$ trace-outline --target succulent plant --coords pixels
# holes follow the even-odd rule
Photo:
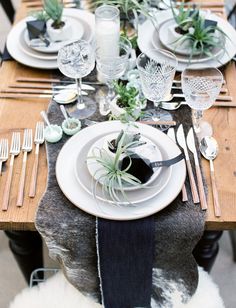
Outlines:
[[[50,18],[53,20],[52,26],[56,29],[58,29],[64,26],[64,22],[62,21],[63,5],[62,1],[60,0],[44,0],[44,10],[49,17]]]
[[[121,130],[121,131],[116,139],[113,140],[108,142],[108,146],[111,151],[116,152],[121,141],[122,141],[122,147],[124,148],[123,152],[128,152],[133,148],[141,145],[144,144],[144,143],[140,141],[141,136],[140,133],[126,132],[123,130]]]

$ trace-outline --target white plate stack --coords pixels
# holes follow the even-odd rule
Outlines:
[[[27,20],[28,21],[33,19],[29,17],[25,18],[15,25],[10,32],[7,39],[7,48],[11,56],[17,61],[25,65],[36,68],[49,69],[57,69],[57,53],[60,48],[64,45],[76,40],[81,39],[91,42],[93,38],[94,34],[95,24],[95,18],[93,14],[89,12],[83,10],[68,8],[63,9],[63,17],[71,23],[72,29],[71,33],[70,40],[52,43],[48,47],[35,44],[29,40],[28,32],[26,24]]]
[[[69,200],[76,206],[86,212],[99,217],[117,220],[129,220],[136,219],[151,215],[167,206],[174,200],[181,190],[186,176],[186,169],[184,160],[181,161],[170,167],[162,167],[160,171],[150,185],[134,190],[125,191],[132,204],[123,203],[116,205],[112,200],[104,199],[102,192],[102,187],[98,183],[96,198],[94,196],[92,191],[93,183],[93,179],[88,169],[87,162],[87,156],[92,146],[100,139],[101,141],[109,134],[118,134],[121,130],[126,128],[126,125],[118,121],[104,122],[85,128],[68,140],[59,153],[56,166],[56,175],[58,183],[62,191]],[[142,135],[151,140],[157,147],[163,160],[166,160],[175,157],[180,154],[180,150],[176,144],[166,135],[160,131],[147,125],[136,123]]]
[[[159,24],[155,26],[153,22],[150,20],[145,21],[142,25],[139,26],[138,37],[138,45],[141,51],[145,53],[150,57],[155,57],[155,49],[159,48],[164,49],[168,49],[175,53],[178,60],[178,71],[183,71],[188,64],[193,63],[199,68],[209,67],[210,66],[215,67],[219,67],[224,65],[232,59],[236,53],[236,31],[227,21],[216,15],[207,11],[200,11],[200,14],[204,15],[206,19],[216,21],[218,27],[227,35],[224,37],[225,43],[225,50],[217,49],[217,48],[213,50],[213,57],[205,56],[199,56],[195,55],[190,61],[189,56],[189,52],[184,53],[174,49],[173,45],[169,44],[170,35],[168,32],[168,27],[173,25],[174,22],[172,10],[167,10],[156,13],[155,19]]]

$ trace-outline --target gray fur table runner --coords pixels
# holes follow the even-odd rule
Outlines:
[[[47,144],[48,169],[49,169],[47,189],[39,205],[36,218],[36,227],[44,239],[49,249],[50,256],[60,263],[65,275],[72,284],[85,295],[91,297],[97,302],[101,302],[100,285],[97,263],[96,236],[96,218],[82,211],[71,203],[64,195],[57,184],[55,169],[56,160],[60,150],[68,138],[64,135],[62,140],[56,144]],[[197,265],[193,257],[192,252],[204,231],[205,215],[201,210],[199,204],[193,204],[191,200],[190,188],[186,180],[187,189],[190,201],[183,203],[180,195],[167,207],[154,215],[155,223],[155,252],[152,277],[152,302],[151,307],[166,308],[173,308],[180,303],[187,303],[195,292],[198,284],[198,272]],[[58,105],[53,102],[49,105],[48,116],[51,123],[61,125],[63,118]],[[175,120],[179,123],[184,123],[184,128],[189,128],[191,121],[190,112],[183,112],[182,108],[174,113]],[[92,119],[101,121],[101,117],[97,113]]]

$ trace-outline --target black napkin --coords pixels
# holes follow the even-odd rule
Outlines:
[[[14,60],[10,54],[9,53],[6,45],[5,45],[2,57],[2,62],[5,61]]]
[[[151,302],[152,280],[152,273],[154,253],[154,216],[150,216],[142,219],[131,221],[118,221],[106,220],[99,218],[97,220],[97,226],[98,248],[100,268],[100,274],[103,304],[107,308],[122,308],[145,307],[150,307]]]

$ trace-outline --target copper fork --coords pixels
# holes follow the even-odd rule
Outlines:
[[[21,206],[23,205],[24,193],[25,181],[26,171],[27,159],[27,155],[32,149],[32,129],[26,129],[24,130],[24,134],[23,141],[22,150],[24,154],[23,157],[21,173],[20,179],[18,193],[16,206]]]
[[[2,175],[2,166],[3,162],[6,162],[8,158],[9,155],[8,150],[8,139],[1,139],[0,142],[0,175]]]
[[[13,132],[10,151],[11,156],[10,163],[10,167],[8,173],[8,175],[4,190],[2,206],[2,210],[5,211],[8,209],[9,200],[11,187],[12,177],[13,173],[14,161],[15,156],[19,155],[20,151],[20,133],[18,132]]]
[[[31,176],[30,188],[29,193],[29,197],[34,198],[36,194],[37,175],[38,171],[39,152],[39,148],[40,144],[43,144],[44,140],[44,123],[42,122],[37,122],[36,127],[35,135],[34,140],[35,146],[36,144],[35,151],[35,158]]]

